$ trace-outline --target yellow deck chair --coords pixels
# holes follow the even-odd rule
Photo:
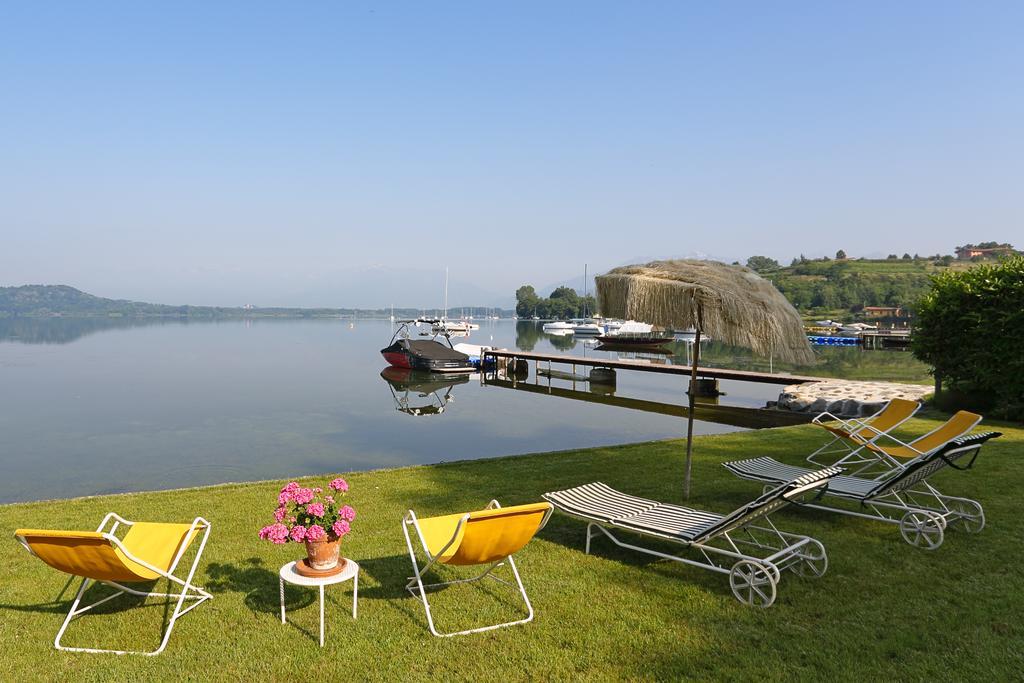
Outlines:
[[[191,583],[209,535],[210,523],[199,516],[190,524],[179,524],[132,522],[109,512],[95,532],[30,529],[18,529],[14,536],[30,553],[57,570],[83,579],[67,616],[54,641],[55,648],[67,651],[101,653],[157,655],[165,649],[176,619],[210,598],[211,594]],[[150,652],[70,647],[62,646],[60,640],[73,618],[124,593],[147,597],[178,598],[158,649]],[[183,587],[180,593],[156,593],[137,590],[122,584],[154,581],[164,578]],[[79,603],[90,582],[106,584],[117,589],[115,593],[79,609]],[[173,575],[178,563],[195,538],[202,534],[195,558],[185,580]],[[122,540],[114,535],[121,526],[129,527]],[[185,600],[197,601],[182,610]]]
[[[922,407],[918,401],[896,398],[889,401],[880,411],[865,419],[842,419],[828,412],[822,412],[811,421],[831,433],[834,438],[807,457],[809,462],[819,465],[844,465],[848,467],[861,462],[875,462],[878,455],[872,455],[865,459],[860,455],[866,445],[884,437],[915,414]],[[838,454],[842,457],[831,462],[822,461],[822,456],[834,456]]]
[[[436,636],[455,636],[485,631],[530,622],[533,618],[534,612],[513,559],[512,555],[524,547],[546,524],[553,509],[550,503],[545,502],[501,508],[496,500],[492,500],[484,510],[419,519],[411,509],[403,519],[403,531],[415,573],[405,588],[415,595],[419,594],[424,605],[430,631]],[[507,585],[512,585],[491,573],[507,561],[528,611],[528,617],[519,620],[450,633],[439,633],[434,626],[426,589],[461,583],[473,582],[489,577]],[[459,566],[468,565],[489,565],[481,575],[470,578],[432,584],[423,584],[423,576],[435,564]],[[409,529],[414,530],[428,560],[423,569],[419,569]]]
[[[888,433],[883,440],[873,440],[864,444],[864,448],[873,452],[895,464],[902,466],[899,459],[908,460],[936,451],[952,441],[972,431],[982,421],[982,416],[961,409],[944,423],[930,432],[910,442],[904,442]],[[886,445],[891,441],[896,445]]]

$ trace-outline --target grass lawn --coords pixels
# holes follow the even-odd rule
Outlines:
[[[0,506],[0,525],[9,533],[22,526],[92,529],[109,509],[135,520],[186,521],[201,513],[214,525],[197,580],[216,597],[180,619],[165,652],[156,658],[62,653],[51,648],[73,590],[58,596],[68,580],[26,553],[12,538],[0,546],[0,561],[7,571],[0,588],[0,680],[322,679],[543,680],[549,679],[856,680],[1011,680],[1024,672],[1024,527],[1021,523],[1024,428],[997,426],[1006,435],[985,447],[973,471],[940,473],[935,482],[947,492],[981,500],[989,523],[978,536],[951,530],[937,552],[920,551],[904,543],[893,525],[791,508],[773,517],[780,528],[817,537],[828,549],[831,569],[819,580],[783,575],[776,604],[766,611],[743,606],[732,597],[726,576],[615,549],[608,541],[595,540],[593,556],[583,555],[584,524],[558,514],[517,559],[538,616],[530,624],[450,640],[429,635],[420,603],[402,589],[410,570],[399,521],[409,506],[422,516],[468,510],[497,497],[504,505],[536,501],[543,492],[599,479],[626,492],[671,502],[680,502],[682,443],[670,441],[353,474],[348,500],[360,513],[342,551],[362,564],[358,622],[350,620],[350,583],[328,588],[326,648],[317,648],[318,613],[314,590],[288,589],[289,625],[279,623],[277,568],[303,554],[298,545],[274,546],[258,541],[255,531],[268,522],[280,482]],[[695,443],[694,505],[725,513],[759,494],[760,486],[728,475],[720,461],[765,453],[796,464],[823,439],[819,428],[803,426],[700,438]],[[167,609],[159,599],[128,611],[123,596],[72,622],[65,644],[139,649],[155,647]],[[516,618],[523,612],[512,589],[493,582],[453,587],[433,596],[438,627],[449,631]],[[936,425],[934,419],[916,419],[906,431],[919,433]]]

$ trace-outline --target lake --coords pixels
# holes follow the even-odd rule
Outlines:
[[[482,384],[477,375],[447,382],[390,372],[378,351],[390,341],[393,327],[389,321],[322,319],[262,319],[207,322],[175,321],[0,319],[0,503],[267,479],[596,446],[684,436],[685,419],[583,399],[607,395],[609,390],[577,384],[578,394],[548,395]],[[606,354],[575,339],[544,334],[535,322],[487,321],[466,341],[527,350],[601,356]],[[907,354],[826,348],[816,370],[856,374],[856,367],[882,363],[882,373],[922,377],[922,367]],[[685,406],[685,381],[666,375],[620,372],[614,395]],[[757,408],[778,397],[778,386],[722,382],[722,405]],[[703,351],[710,365],[779,370],[771,361],[711,342]],[[743,427],[696,420],[695,434],[730,432]],[[687,344],[678,343],[663,361],[685,363]],[[572,391],[570,381],[553,380],[551,385]]]

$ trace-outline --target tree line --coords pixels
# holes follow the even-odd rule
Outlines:
[[[540,297],[532,285],[524,285],[516,290],[516,312],[519,317],[526,318],[536,316],[542,319],[559,319],[582,318],[597,313],[596,306],[596,299],[592,296],[580,296],[574,289],[564,286],[556,288],[549,297]]]

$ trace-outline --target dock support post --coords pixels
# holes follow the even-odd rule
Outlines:
[[[694,417],[695,391],[688,391],[687,441],[685,463],[684,486],[684,499],[689,500],[691,475],[692,437]],[[700,350],[701,330],[699,325],[695,325],[695,337],[694,341],[690,384],[691,388],[696,386],[698,365]]]

